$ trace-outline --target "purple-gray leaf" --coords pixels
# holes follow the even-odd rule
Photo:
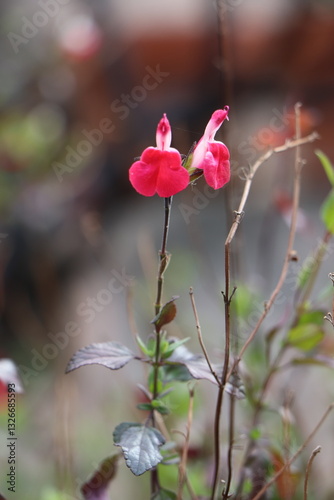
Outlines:
[[[171,356],[166,360],[166,364],[173,363],[184,365],[187,369],[192,377],[196,379],[205,379],[217,385],[217,381],[213,375],[204,356],[200,355],[194,354],[190,351],[183,345],[177,347]],[[222,369],[215,365],[213,367],[216,373],[219,373]]]
[[[162,459],[159,449],[165,442],[165,438],[163,436],[157,429],[136,423],[120,423],[115,429],[113,434],[114,440],[114,444],[121,447],[126,461],[126,465],[130,468],[134,475],[138,476],[155,467]]]
[[[77,351],[73,356],[67,366],[66,373],[86,365],[97,364],[102,365],[110,369],[115,370],[120,369],[135,357],[134,353],[125,346],[119,342],[109,341],[111,342],[99,343],[95,343],[87,346]]]

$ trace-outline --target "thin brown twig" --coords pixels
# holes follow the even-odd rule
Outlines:
[[[210,500],[214,500],[217,486],[220,460],[220,441],[219,437],[221,412],[223,400],[224,386],[236,367],[249,344],[254,337],[267,314],[269,309],[266,308],[258,323],[235,360],[232,367],[228,373],[229,362],[230,322],[229,311],[230,303],[233,293],[230,297],[230,248],[231,244],[244,215],[244,210],[250,191],[254,177],[259,167],[271,157],[274,153],[278,153],[286,151],[314,141],[319,138],[318,133],[314,132],[303,138],[298,137],[294,140],[289,140],[283,145],[270,149],[265,153],[250,167],[238,209],[234,213],[235,217],[225,242],[225,290],[224,294],[225,306],[225,354],[224,365],[221,383],[218,393],[215,413],[214,432],[214,474]],[[280,287],[278,291],[274,290],[271,299],[268,303],[270,308],[276,297],[284,281],[280,280],[278,284]],[[284,265],[282,276],[284,272],[284,279],[287,271],[287,266]]]
[[[201,348],[205,357],[210,370],[213,376],[219,385],[220,381],[218,375],[215,373],[206,348],[203,340],[200,323],[199,324],[199,319],[194,296],[193,288],[191,286],[189,292],[189,293],[195,319],[198,338]]]
[[[263,312],[254,328],[240,351],[238,356],[235,360],[227,376],[227,380],[229,379],[234,369],[239,363],[248,347],[253,340],[255,336],[275,301],[285,281],[291,258],[296,230],[296,226],[300,194],[300,186],[301,172],[303,164],[300,157],[300,146],[305,143],[300,137],[300,103],[295,104],[296,124],[296,132],[297,140],[286,143],[285,148],[296,147],[295,166],[295,171],[293,193],[293,199],[290,228],[286,253],[283,264],[280,276],[276,285],[269,299],[266,303]],[[312,134],[308,136],[308,142],[315,139],[318,135]],[[271,149],[272,152],[279,150],[284,152],[283,145],[282,147]],[[267,155],[263,155],[263,158]]]
[[[189,402],[188,415],[186,428],[185,441],[183,448],[181,460],[179,466],[179,480],[177,496],[177,500],[182,500],[182,493],[184,485],[186,481],[186,467],[188,456],[189,445],[190,439],[190,432],[192,424],[193,416],[194,389],[192,387],[189,391],[189,398],[190,396]]]
[[[286,347],[283,345],[277,354],[276,358],[273,361],[267,374],[262,384],[261,391],[257,399],[255,406],[252,420],[250,426],[251,430],[257,427],[261,411],[263,407],[263,402],[272,378],[277,371],[279,363],[282,357],[285,352]],[[244,454],[243,463],[241,468],[242,472],[239,479],[239,482],[236,488],[236,498],[241,493],[245,479],[245,473],[246,463],[249,456],[254,446],[255,442],[253,439],[249,439],[246,450]]]
[[[312,291],[322,262],[327,248],[332,235],[327,229],[324,235],[313,254],[311,263],[309,267],[310,270],[308,280],[305,287],[305,290],[300,290],[300,294],[297,290],[297,300],[300,305],[305,304],[310,296]]]
[[[229,492],[232,480],[232,457],[233,453],[234,435],[235,408],[235,400],[234,387],[233,391],[230,397],[230,411],[229,416],[228,449],[227,458],[228,474],[225,487],[223,493],[222,500],[228,500],[229,496]]]
[[[307,500],[308,494],[308,481],[312,465],[315,458],[318,453],[320,453],[321,449],[321,446],[317,446],[312,452],[312,453],[308,461],[306,469],[304,485],[304,500]]]
[[[163,435],[165,437],[166,441],[171,441],[170,433],[169,433],[162,415],[157,412],[156,415],[156,423],[157,427]],[[191,498],[191,500],[198,500],[198,498],[195,493],[193,489],[187,474],[187,472],[185,469],[185,476],[184,480]],[[175,454],[179,454],[176,446],[172,448],[174,450]],[[173,432],[179,433],[183,436],[185,435],[180,432],[181,431],[174,430]]]
[[[322,425],[325,420],[334,407],[334,403],[331,403],[321,418],[316,426],[313,430],[309,435],[303,444],[301,445],[297,451],[284,465],[272,478],[269,482],[264,485],[263,488],[250,500],[259,500],[262,496],[272,484],[274,484],[277,480],[283,473],[298,457],[304,450],[309,443],[313,438],[316,433]]]

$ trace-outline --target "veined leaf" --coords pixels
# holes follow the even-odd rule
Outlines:
[[[116,370],[121,368],[135,357],[134,353],[121,343],[110,341],[111,342],[99,343],[95,343],[87,346],[77,351],[73,356],[67,366],[66,373],[76,369],[82,366],[94,364],[99,364],[113,370]]]
[[[155,467],[163,458],[159,450],[160,447],[165,443],[165,439],[163,436],[157,429],[136,423],[120,423],[115,429],[113,434],[114,440],[114,444],[121,447],[126,461],[126,465],[130,468],[134,475],[138,476]]]
[[[166,360],[166,364],[173,363],[184,365],[187,369],[192,377],[196,379],[205,379],[217,385],[217,382],[210,369],[204,356],[194,354],[187,349],[184,345],[180,345],[179,347],[175,349],[171,356]],[[221,370],[221,367],[213,366],[213,368],[218,374]]]

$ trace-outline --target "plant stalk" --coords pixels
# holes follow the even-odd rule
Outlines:
[[[161,249],[159,253],[159,265],[157,281],[157,292],[155,304],[155,317],[159,314],[162,304],[161,305],[163,289],[164,273],[168,265],[169,257],[166,249],[170,220],[170,214],[172,201],[172,197],[164,198],[165,204],[164,223]],[[156,399],[159,393],[158,388],[160,359],[161,355],[160,351],[161,337],[160,331],[155,326],[156,340],[156,345],[153,369],[153,388],[152,399]],[[152,495],[157,491],[159,491],[159,480],[157,472],[157,468],[151,471],[151,493]],[[153,428],[156,426],[154,411],[153,409],[150,416]]]

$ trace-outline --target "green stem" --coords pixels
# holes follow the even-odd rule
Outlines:
[[[168,264],[169,256],[166,250],[169,227],[170,219],[170,213],[172,201],[172,197],[165,198],[165,212],[163,233],[161,249],[159,253],[159,267],[157,281],[157,292],[155,304],[155,317],[159,314],[162,304],[161,304],[163,289],[163,276]],[[159,329],[155,326],[156,340],[156,345],[153,368],[153,390],[152,399],[156,399],[159,393],[158,389],[159,375],[159,370],[161,354],[160,351],[161,337]],[[152,495],[160,489],[158,474],[156,469],[151,471],[151,491]],[[156,425],[154,412],[153,409],[150,416],[153,428]]]

